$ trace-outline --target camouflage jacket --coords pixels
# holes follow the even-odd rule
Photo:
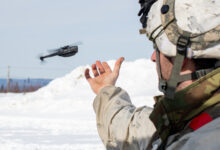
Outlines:
[[[102,89],[95,99],[93,104],[96,115],[98,132],[104,144],[108,150],[145,150],[148,148],[155,150],[159,148],[162,144],[163,148],[171,150],[182,149],[219,149],[220,145],[218,140],[220,137],[220,119],[216,119],[193,132],[189,132],[180,136],[178,135],[184,131],[192,119],[199,114],[216,105],[220,100],[220,95],[219,91],[220,83],[220,68],[203,77],[181,91],[176,93],[174,101],[165,100],[162,96],[156,98],[157,101],[153,110],[150,108],[145,106],[137,109],[132,103],[127,93],[119,87],[109,86]],[[153,133],[157,130],[157,136],[153,136]],[[154,137],[149,144],[149,140],[152,136]]]

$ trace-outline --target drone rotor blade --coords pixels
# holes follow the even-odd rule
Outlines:
[[[83,45],[83,42],[79,41],[77,42],[76,42],[72,44],[68,45],[70,46],[74,46]]]
[[[59,49],[59,48],[55,49],[50,49],[46,51],[49,53],[55,53],[60,50]]]

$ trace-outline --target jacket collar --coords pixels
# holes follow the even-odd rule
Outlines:
[[[220,102],[220,94],[219,90],[220,86],[220,68],[215,70],[203,77],[197,80],[190,85],[184,89],[178,92],[176,92],[173,100],[167,99],[163,96],[156,96],[155,99],[156,103],[153,111],[150,116],[150,118],[154,124],[156,128],[159,135],[163,141],[166,141],[167,137],[178,132],[183,129],[187,122],[204,110],[209,107],[219,102]],[[214,99],[211,97],[217,97],[215,96],[219,97]]]

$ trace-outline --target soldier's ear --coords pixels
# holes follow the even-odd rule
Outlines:
[[[185,58],[182,65],[182,69],[185,68],[188,62],[188,59]]]
[[[182,65],[182,71],[189,70],[190,70],[194,71],[195,67],[195,64],[192,59],[185,58]]]

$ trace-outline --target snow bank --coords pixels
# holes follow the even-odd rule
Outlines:
[[[84,69],[90,66],[83,66],[77,68],[65,76],[54,80],[47,86],[33,93],[25,94],[0,94],[0,150],[70,150],[82,150],[87,149],[102,150],[104,148],[98,136],[96,129],[95,115],[92,107],[92,103],[95,96],[92,92],[84,76]],[[152,96],[159,94],[157,87],[157,77],[154,64],[150,60],[140,59],[133,62],[125,62],[123,63],[117,85],[128,91],[133,103],[137,106],[145,105],[152,106],[153,102]],[[109,61],[109,64],[113,67],[115,61]]]

